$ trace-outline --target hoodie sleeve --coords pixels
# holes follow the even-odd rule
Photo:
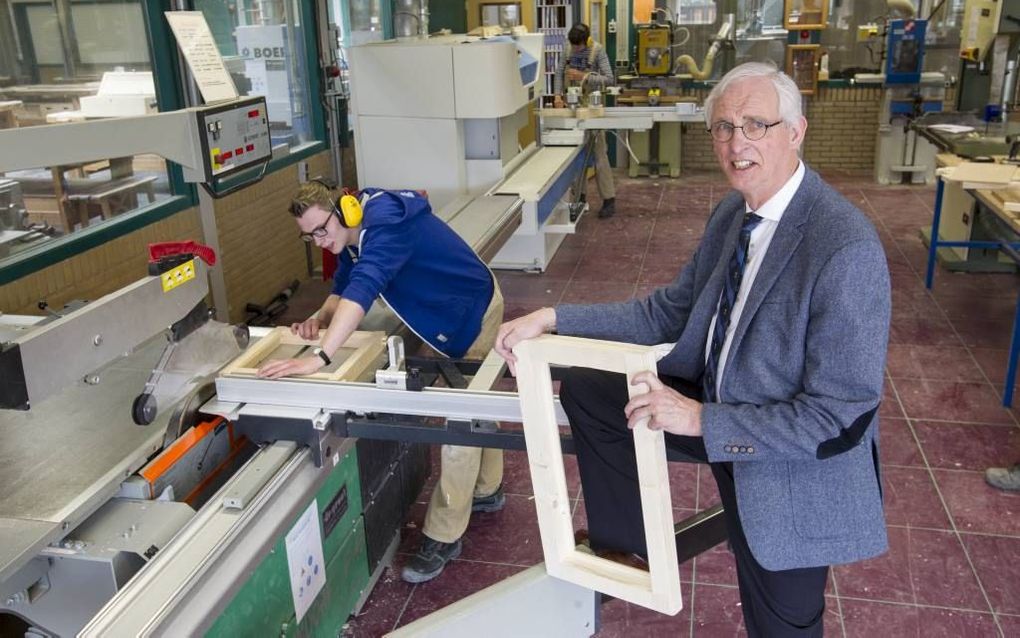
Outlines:
[[[385,291],[390,282],[403,267],[411,256],[414,244],[413,225],[408,223],[396,223],[366,229],[362,244],[361,255],[351,271],[348,284],[342,296],[361,305],[367,313],[378,296]]]
[[[333,286],[332,293],[337,295],[343,297],[346,289],[350,281],[351,272],[354,266],[354,262],[349,251],[345,248],[337,256],[337,263],[333,278]]]

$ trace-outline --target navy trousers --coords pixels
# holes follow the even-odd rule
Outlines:
[[[623,409],[628,400],[626,381],[622,374],[574,367],[566,373],[560,388],[560,398],[571,424],[587,511],[590,543],[593,549],[609,549],[647,555],[633,441]],[[739,518],[731,463],[711,463],[711,468],[717,483],[723,504],[731,548],[735,558],[743,614],[749,637],[804,638],[823,635],[824,595],[829,566],[769,572],[761,566],[750,551]],[[679,436],[667,433],[665,437],[668,455],[681,455],[707,464],[707,456],[702,438]],[[662,378],[664,382],[686,395],[700,399],[702,388],[676,379]]]

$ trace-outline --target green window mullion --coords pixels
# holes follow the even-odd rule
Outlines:
[[[172,9],[168,0],[141,0],[149,37],[152,68],[159,112],[168,112],[186,107],[179,81],[180,76],[180,68],[178,64],[177,45],[169,28],[164,12]],[[197,205],[198,201],[196,187],[184,181],[182,168],[174,162],[168,162],[169,181],[172,193],[186,197],[191,205]]]
[[[315,0],[297,0],[304,39],[304,46],[307,80],[307,95],[311,126],[311,136],[313,140],[323,141],[327,140],[321,85],[321,69],[318,32],[315,14]]]

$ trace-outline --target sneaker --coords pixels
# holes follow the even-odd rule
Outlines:
[[[501,485],[493,494],[482,497],[474,497],[472,504],[472,512],[479,512],[490,513],[502,510],[505,504],[506,498]]]
[[[1009,468],[987,468],[985,474],[986,482],[992,486],[1002,490],[1015,491],[1020,491],[1020,462]]]
[[[462,540],[458,539],[451,543],[444,543],[430,539],[426,535],[419,550],[403,568],[401,576],[404,581],[410,583],[421,583],[429,581],[439,576],[448,562],[459,556],[462,550]]]
[[[615,214],[615,198],[611,198],[604,200],[602,207],[597,214],[600,219],[605,219],[611,217]]]

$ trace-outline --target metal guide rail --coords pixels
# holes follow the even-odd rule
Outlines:
[[[408,357],[405,365],[423,377],[421,390],[403,390],[377,387],[368,383],[325,383],[313,380],[272,380],[222,377],[216,380],[218,397],[203,407],[203,412],[219,414],[236,422],[240,430],[260,442],[290,440],[311,445],[313,457],[320,463],[325,460],[314,441],[316,435],[328,432],[331,436],[517,450],[526,450],[523,429],[500,428],[500,422],[520,423],[522,419],[517,392],[491,390],[505,375],[505,364],[492,365],[499,356],[491,352],[485,362],[465,360]],[[727,534],[721,505],[716,505],[675,524],[679,561],[687,560],[725,540]],[[575,453],[570,433],[560,432],[561,448],[566,455]],[[557,425],[566,426],[568,421],[557,396],[553,401]],[[668,460],[676,462],[701,462],[684,454],[668,451]],[[309,420],[306,415],[308,407],[321,410],[319,418]],[[450,388],[430,387],[440,376],[444,379]],[[557,368],[552,368],[553,381],[558,380]]]

